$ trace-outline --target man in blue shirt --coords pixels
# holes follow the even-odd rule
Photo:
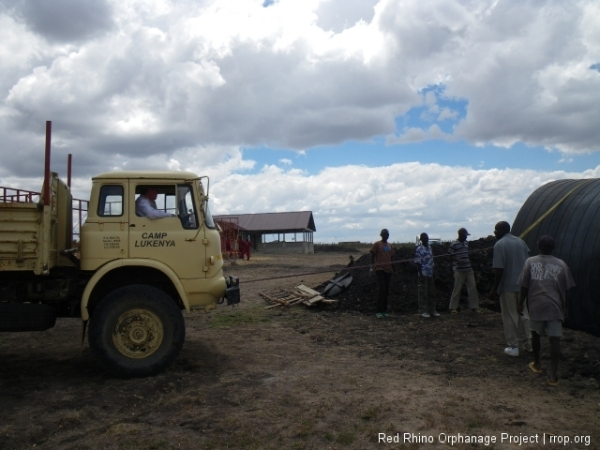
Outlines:
[[[434,281],[433,277],[434,261],[431,248],[429,245],[429,238],[427,233],[421,233],[420,238],[420,244],[416,248],[414,261],[418,268],[419,279],[418,286],[418,312],[422,317],[427,318],[433,316],[438,318],[439,314],[436,310],[436,306],[434,294]]]
[[[176,215],[157,209],[156,202],[158,191],[156,187],[152,186],[143,186],[141,189],[141,194],[137,199],[135,203],[136,209],[136,215],[142,217],[146,217],[153,220],[155,219],[169,217],[174,217]]]

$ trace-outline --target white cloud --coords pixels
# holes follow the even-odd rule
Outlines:
[[[327,0],[320,3],[316,12],[318,18],[317,25],[324,30],[330,30],[335,33],[339,33],[346,29],[351,28],[361,21],[369,24],[372,20],[375,13],[374,9],[379,0]]]
[[[452,120],[456,119],[458,116],[458,112],[450,109],[448,108],[443,108],[440,113],[437,120],[439,121]]]
[[[53,120],[53,167],[66,166],[67,153],[74,154],[77,196],[83,196],[91,175],[113,169],[174,168],[212,175],[215,208],[223,213],[308,208],[316,210],[318,227],[342,216],[344,229],[363,237],[404,223],[396,234],[410,238],[421,227],[436,227],[441,235],[461,224],[489,223],[499,217],[510,216],[532,188],[553,177],[582,176],[564,172],[490,171],[404,164],[375,168],[344,166],[309,175],[296,169],[265,166],[258,174],[247,174],[257,163],[244,158],[241,148],[257,147],[291,149],[306,157],[306,148],[331,146],[351,140],[365,142],[384,136],[390,146],[432,140],[461,140],[478,146],[543,146],[560,154],[561,163],[568,163],[574,154],[600,151],[600,72],[593,70],[600,62],[600,4],[592,0],[499,2],[495,0],[278,0],[265,9],[262,0],[147,0],[99,1],[92,9],[79,7],[75,0],[60,0],[47,16],[30,0],[6,0],[0,8],[0,181],[25,187],[38,182],[43,166],[42,152],[45,120]],[[503,177],[511,177],[509,193],[495,199]],[[426,125],[406,113],[423,110]],[[323,226],[318,236],[331,237],[334,227]],[[465,111],[446,105],[452,102],[463,102]],[[292,161],[282,157],[280,163],[287,168]]]
[[[454,140],[453,136],[444,132],[443,132],[437,124],[433,124],[427,129],[413,127],[405,129],[403,133],[399,136],[388,136],[386,140],[386,144],[389,145],[419,142],[426,140],[443,139],[449,140]]]
[[[599,151],[600,75],[589,67],[600,62],[600,35],[594,25],[600,20],[600,6],[591,0],[564,3],[437,0],[351,0],[280,0],[265,8],[262,0],[145,1],[100,2],[91,10],[81,10],[73,0],[61,0],[48,15],[32,7],[33,2],[8,2],[0,10],[0,117],[0,149],[19,143],[22,152],[34,159],[35,133],[48,118],[56,121],[56,138],[64,143],[65,151],[92,152],[136,158],[144,154],[172,154],[180,149],[204,145],[247,146],[263,145],[301,150],[315,146],[335,145],[348,140],[367,141],[374,137],[405,134],[389,142],[402,143],[433,139],[463,139],[470,143],[509,146],[517,142],[557,149],[567,154]],[[422,88],[434,85],[445,87],[444,96],[466,102],[467,114],[450,135],[434,127],[396,129],[396,119],[414,107],[423,107]],[[432,93],[424,95],[429,119],[447,122],[459,119],[458,113],[440,104]],[[7,169],[27,176],[30,169],[8,158],[2,161]],[[64,26],[50,19],[52,15],[79,19]]]
[[[423,231],[445,239],[453,239],[459,227],[466,226],[475,238],[491,235],[495,224],[501,220],[512,222],[523,203],[534,190],[550,181],[567,178],[600,177],[600,166],[582,173],[559,171],[546,172],[516,169],[477,170],[466,167],[454,167],[423,163],[399,163],[383,167],[347,166],[326,169],[316,175],[308,175],[296,170],[283,170],[274,166],[265,167],[261,173],[245,176],[233,175],[214,181],[213,196],[219,204],[212,209],[217,214],[312,210],[317,228],[315,241],[354,240],[371,241],[376,239],[381,228],[390,228],[392,241],[408,242]]]
[[[513,222],[520,208],[531,193],[545,183],[559,179],[600,178],[600,166],[581,173],[561,171],[540,171],[517,169],[495,169],[485,170],[456,166],[445,166],[437,164],[401,163],[378,167],[371,167],[351,165],[325,169],[316,175],[307,174],[297,169],[285,169],[272,165],[265,166],[256,174],[243,174],[239,172],[253,167],[253,161],[245,160],[238,148],[194,148],[176,154],[176,160],[163,155],[157,160],[155,156],[131,161],[118,155],[112,162],[116,170],[153,168],[160,167],[189,171],[210,176],[211,208],[214,214],[235,214],[311,210],[314,215],[317,232],[314,237],[317,242],[350,241],[360,240],[366,242],[376,240],[381,228],[389,228],[393,242],[412,242],[415,236],[424,231],[433,236],[449,239],[454,238],[457,229],[466,225],[474,239],[492,234],[495,223],[501,220]],[[0,185],[39,191],[42,181],[39,177],[28,179],[0,176]],[[86,199],[89,195],[90,180],[78,177],[73,180],[74,197]],[[194,163],[194,154],[205,154],[205,164]]]

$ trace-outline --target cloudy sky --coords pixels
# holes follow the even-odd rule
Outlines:
[[[454,237],[458,228],[465,225],[475,238],[490,235],[497,220],[513,221],[522,203],[537,187],[555,179],[600,177],[600,1],[529,0],[101,0],[0,0],[0,185],[40,190],[46,120],[53,121],[53,169],[65,177],[67,154],[73,154],[74,196],[88,198],[91,176],[104,171],[132,169],[182,169],[211,177],[212,213],[221,214],[313,210],[319,242],[377,239],[382,226],[390,229],[392,241],[409,242],[422,231],[447,240]]]

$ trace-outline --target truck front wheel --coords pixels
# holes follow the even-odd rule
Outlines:
[[[185,324],[181,311],[171,297],[159,289],[145,285],[131,285],[119,288],[111,292],[98,304],[91,317],[88,336],[91,349],[105,370],[115,376],[124,378],[152,376],[164,370],[175,358],[182,348],[185,336]]]

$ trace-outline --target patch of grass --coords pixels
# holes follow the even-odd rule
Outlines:
[[[486,360],[489,365],[497,365],[499,362],[498,358],[494,356],[489,356]]]
[[[157,450],[171,448],[168,444],[166,440],[162,439],[159,439],[155,441],[148,444],[151,446],[147,447],[151,450]]]
[[[354,432],[359,435],[366,435],[370,436],[373,435],[377,436],[377,433],[381,431],[382,424],[376,421],[362,421],[353,425]]]
[[[313,432],[314,424],[313,420],[303,419],[298,426],[298,431],[297,436],[302,437],[306,437]]]
[[[261,444],[259,439],[255,437],[250,435],[246,432],[242,432],[242,433],[235,435],[230,444],[237,448],[242,448],[250,450],[251,449],[257,449],[261,448]]]
[[[372,408],[368,408],[361,416],[361,419],[365,421],[372,421],[376,419],[379,412],[379,407],[370,407]]]
[[[75,425],[78,425],[82,423],[82,419],[81,412],[77,410],[65,410],[60,413],[59,420],[61,427],[67,427]]]
[[[142,448],[150,450],[169,450],[177,447],[170,444],[166,440],[162,438],[156,439],[149,439],[141,440],[133,442],[128,441],[126,442],[120,442],[119,448],[126,450],[134,450]]]
[[[252,433],[245,431],[241,431],[238,433],[233,433],[228,435],[226,444],[225,446],[222,437],[215,437],[208,439],[201,439],[190,442],[184,442],[173,445],[173,450],[186,448],[187,449],[197,449],[208,450],[225,449],[223,448],[232,449],[257,450],[273,450],[280,447],[270,446],[265,446],[258,437],[257,437]],[[135,450],[138,450],[145,447],[140,446]]]
[[[477,428],[481,428],[482,424],[479,421],[475,420],[473,421],[471,421],[466,424],[466,428],[469,429]]]
[[[432,429],[435,427],[436,423],[436,419],[434,415],[428,412],[427,412],[422,415],[423,423],[423,427],[426,429]]]
[[[249,308],[247,309],[241,309],[215,315],[211,317],[211,320],[207,321],[208,326],[212,328],[234,327],[238,326],[258,324],[267,322],[271,319],[265,312],[264,308]]]
[[[355,437],[354,433],[348,432],[343,432],[339,434],[338,435],[335,441],[339,444],[345,445],[349,445],[353,443],[355,441]]]

